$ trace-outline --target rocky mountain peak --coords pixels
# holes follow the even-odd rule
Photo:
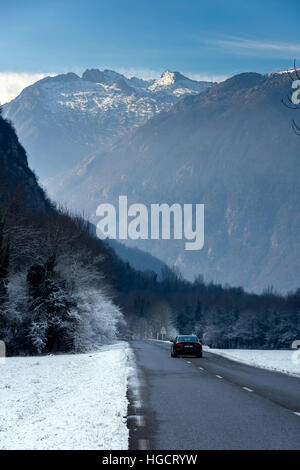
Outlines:
[[[114,83],[119,80],[121,79],[125,79],[125,77],[121,74],[112,70],[106,69],[102,71],[98,69],[87,69],[82,75],[82,79],[88,81],[98,83]]]
[[[134,88],[133,88],[127,84],[127,82],[122,78],[121,78],[115,82],[115,87],[122,91],[128,95],[135,93],[135,92]]]
[[[105,77],[103,72],[98,69],[87,69],[82,75],[82,79],[87,81],[99,83],[103,83],[105,81]]]

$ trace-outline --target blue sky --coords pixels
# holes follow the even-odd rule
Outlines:
[[[80,73],[87,67],[109,68],[145,77],[158,76],[164,69],[177,70],[196,78],[210,78],[219,80],[227,76],[244,71],[268,72],[290,68],[295,58],[300,60],[300,0],[250,0],[159,0],[58,0],[0,0],[1,25],[0,34],[0,76],[5,77],[34,77],[38,74],[57,73],[72,71]]]

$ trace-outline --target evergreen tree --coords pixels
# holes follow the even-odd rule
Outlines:
[[[70,303],[62,280],[58,278],[54,270],[55,262],[55,258],[51,258],[44,264],[30,266],[27,277],[29,300],[29,310],[31,314],[30,322],[27,327],[28,331],[27,335],[31,343],[33,351],[38,353],[47,352],[67,351],[72,349],[72,339],[75,326],[74,323],[74,318],[70,313]]]
[[[4,301],[7,295],[7,281],[9,270],[9,242],[6,238],[4,233],[5,221],[3,217],[0,221],[0,303]]]
[[[185,305],[185,306],[182,312],[181,311],[177,318],[176,326],[180,334],[191,334],[194,330],[194,321],[192,309],[190,305]]]
[[[205,326],[204,323],[204,318],[202,310],[202,306],[200,301],[199,298],[198,298],[194,314],[195,329],[196,333],[200,339],[202,338],[204,331]]]
[[[7,288],[9,269],[9,242],[6,238],[4,234],[5,221],[3,217],[0,221],[0,339],[4,339],[6,335],[7,323],[7,319],[5,313],[5,308],[8,298],[7,292]]]

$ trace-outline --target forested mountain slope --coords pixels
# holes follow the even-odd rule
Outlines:
[[[0,210],[0,339],[5,341],[8,354],[28,354],[84,351],[98,348],[100,344],[113,341],[120,336],[130,338],[156,337],[162,327],[166,328],[168,337],[172,337],[177,331],[184,333],[196,332],[208,344],[219,347],[290,347],[292,341],[300,337],[300,290],[285,297],[280,296],[270,290],[261,295],[247,294],[240,288],[227,288],[211,283],[206,285],[200,276],[193,283],[185,281],[176,270],[163,267],[162,277],[160,281],[154,272],[140,272],[121,260],[108,245],[95,237],[91,230],[91,226],[80,217],[72,216],[65,210],[56,210],[44,196],[26,162],[26,155],[11,126],[0,117],[2,169],[5,185],[1,187]]]
[[[103,202],[109,202],[117,205],[119,195],[127,194],[129,202],[154,203],[205,203],[205,248],[200,252],[184,251],[184,242],[174,241],[134,241],[135,245],[150,252],[170,265],[176,264],[189,279],[201,272],[207,280],[238,285],[258,292],[271,284],[281,292],[297,288],[300,271],[300,204],[299,191],[300,169],[299,161],[300,155],[299,137],[292,130],[291,123],[294,113],[282,104],[281,100],[291,94],[291,79],[287,73],[277,73],[265,75],[254,73],[244,73],[233,77],[197,95],[184,98],[168,112],[160,114],[122,139],[109,150],[100,152],[64,177],[55,195],[56,200],[65,200],[73,207],[83,210],[94,222],[96,207]]]

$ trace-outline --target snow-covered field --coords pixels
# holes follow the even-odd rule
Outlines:
[[[207,347],[202,348],[209,352],[220,355],[235,361],[248,364],[256,367],[273,370],[295,376],[300,376],[300,351],[282,350],[254,350],[232,349],[211,349]]]
[[[300,350],[295,351],[289,350],[257,350],[235,349],[213,349],[203,345],[203,350],[212,353],[222,356],[234,361],[244,363],[252,366],[272,370],[294,376],[300,377]],[[172,344],[170,341],[153,340],[156,341]]]
[[[132,354],[129,346],[125,341],[111,346],[103,347],[100,351],[86,354],[31,357],[17,357],[7,358],[5,364],[0,365],[0,449],[117,449],[124,450],[128,449],[128,431],[125,417],[127,413],[127,382],[133,371]]]

